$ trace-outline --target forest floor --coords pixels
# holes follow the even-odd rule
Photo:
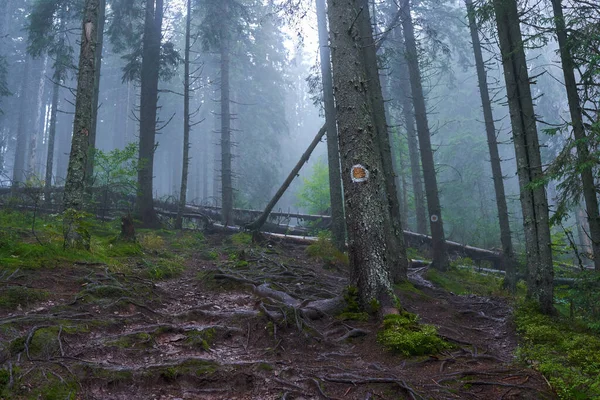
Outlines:
[[[307,256],[306,245],[281,241],[257,245],[232,240],[232,236],[216,233],[205,236],[203,247],[193,251],[169,244],[168,252],[179,252],[180,272],[169,279],[149,279],[146,259],[138,256],[124,257],[122,269],[102,263],[70,261],[31,269],[18,269],[0,281],[0,289],[14,291],[13,301],[0,302],[0,372],[0,399],[279,399],[555,399],[547,381],[536,371],[515,362],[516,334],[511,321],[511,308],[506,299],[453,294],[434,286],[423,277],[424,268],[410,270],[411,283],[395,288],[403,308],[419,315],[420,321],[437,326],[440,335],[456,346],[434,356],[406,357],[389,352],[376,340],[381,322],[344,320],[330,314],[311,319],[305,311],[318,300],[339,297],[348,283],[341,263],[328,264]]]

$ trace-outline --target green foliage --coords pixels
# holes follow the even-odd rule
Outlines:
[[[251,244],[252,242],[252,235],[248,233],[244,232],[238,232],[240,233],[232,234],[230,238],[232,243],[238,245],[244,245],[246,246]]]
[[[329,174],[327,165],[321,157],[315,163],[312,168],[310,176],[307,178],[303,178],[303,182],[297,194],[297,205],[306,209],[309,214],[324,214],[330,207]]]
[[[44,291],[45,290],[34,289],[22,286],[9,286],[4,288],[0,294],[0,308],[8,308],[13,309],[19,306],[25,307],[31,304],[41,301],[48,297],[48,292]]]
[[[515,314],[515,321],[522,340],[517,353],[518,359],[531,365],[545,376],[562,399],[587,399],[600,397],[600,337],[580,327],[571,320],[563,318],[553,318],[539,313],[534,305],[525,303],[520,305]]]
[[[418,323],[418,316],[407,312],[403,312],[400,314],[385,315],[383,329],[378,334],[378,341],[382,344],[389,350],[407,356],[413,356],[431,354],[437,353],[452,346],[437,335],[437,330],[434,326],[428,325],[422,325]]]
[[[407,258],[410,260],[421,260],[426,259],[417,249],[408,247],[406,250],[407,254]]]
[[[337,249],[334,245],[331,239],[331,233],[328,231],[321,231],[318,235],[317,241],[309,245],[306,249],[306,253],[311,257],[318,258],[322,260],[326,266],[331,266],[337,264],[345,266],[349,264],[348,256]]]
[[[450,266],[452,269],[456,269],[460,266],[474,266],[475,264],[471,258],[467,257],[460,257],[451,261]]]
[[[145,273],[147,277],[153,280],[160,280],[172,278],[178,276],[184,270],[184,258],[175,255],[173,258],[159,258],[152,260],[143,259],[142,263],[145,268]]]
[[[105,207],[111,206],[122,207],[131,206],[127,200],[127,196],[134,196],[137,190],[138,154],[138,147],[136,143],[128,143],[123,150],[117,149],[107,152],[97,149],[94,152],[94,175],[93,186],[101,190],[95,191],[95,202],[102,204]]]
[[[467,268],[452,268],[445,272],[431,268],[425,273],[425,278],[429,280],[433,283],[455,294],[474,294],[486,296],[495,295],[509,295],[502,287],[502,278],[495,275],[478,273]]]
[[[566,315],[574,318],[579,322],[595,332],[600,333],[600,275],[594,272],[581,272],[576,277],[575,283],[571,287],[565,286],[557,287],[555,291],[556,302],[559,310],[563,310]]]

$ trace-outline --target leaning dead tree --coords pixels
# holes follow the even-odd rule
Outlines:
[[[253,231],[259,231],[268,219],[269,215],[275,206],[299,172],[302,167],[309,159],[313,151],[327,131],[326,125],[323,125],[307,149],[303,154],[298,162],[266,207],[264,211],[260,217],[251,223],[245,226],[246,229]]]

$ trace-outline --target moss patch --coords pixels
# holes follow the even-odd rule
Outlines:
[[[515,314],[515,321],[522,340],[517,352],[518,359],[531,365],[545,375],[561,399],[583,399],[600,398],[600,337],[570,320],[565,318],[553,318],[539,313],[534,305],[525,303],[520,305]]]
[[[370,317],[369,313],[365,312],[362,308],[359,303],[358,288],[352,286],[348,286],[345,290],[343,295],[346,305],[344,309],[337,317],[343,320],[348,320],[367,321]]]
[[[466,268],[451,268],[444,272],[431,268],[425,273],[424,277],[436,285],[445,289],[453,293],[461,295],[466,294],[475,294],[483,296],[505,296],[510,295],[502,287],[503,278],[501,277],[489,274],[481,274]]]
[[[199,331],[197,330],[190,331],[186,333],[187,337],[185,343],[189,346],[202,349],[208,351],[210,347],[214,341],[216,333],[216,329],[210,328]]]
[[[384,317],[383,329],[378,334],[378,341],[382,344],[389,350],[407,356],[414,356],[438,353],[445,349],[453,347],[437,335],[437,330],[434,326],[419,324],[417,315],[406,312],[399,314],[388,315]]]

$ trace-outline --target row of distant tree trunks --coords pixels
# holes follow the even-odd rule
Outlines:
[[[263,231],[267,232],[297,236],[309,236],[316,230],[329,228],[331,221],[331,217],[327,215],[315,215],[293,212],[271,212],[268,221],[263,227]],[[484,262],[489,262],[491,267],[503,271],[501,252],[469,246],[451,241],[446,241],[448,252],[453,256],[468,257],[477,263]],[[5,197],[17,193],[25,198],[16,205],[27,208],[36,207],[39,212],[58,212],[56,205],[61,203],[56,201],[46,202],[41,197],[44,193],[44,188],[23,188],[13,189],[7,187],[0,189],[0,197]],[[194,222],[196,226],[205,226],[208,220],[221,221],[221,208],[214,206],[202,206],[187,204],[183,218]],[[404,238],[406,245],[426,253],[431,252],[431,237],[426,235],[408,231],[404,231]],[[244,226],[252,222],[262,214],[263,210],[241,209],[234,208],[233,213],[233,224],[240,226]],[[125,208],[106,207],[99,203],[92,211],[101,219],[111,219],[117,214],[122,214],[128,212]],[[155,200],[156,211],[160,215],[171,218],[176,216],[178,205],[171,202]],[[51,194],[55,199],[60,197],[65,190],[61,186],[51,189]],[[97,188],[98,193],[103,193],[104,188]],[[39,198],[38,204],[30,200]],[[303,226],[304,223],[310,223],[310,226]],[[129,200],[133,203],[135,199],[133,197]]]

